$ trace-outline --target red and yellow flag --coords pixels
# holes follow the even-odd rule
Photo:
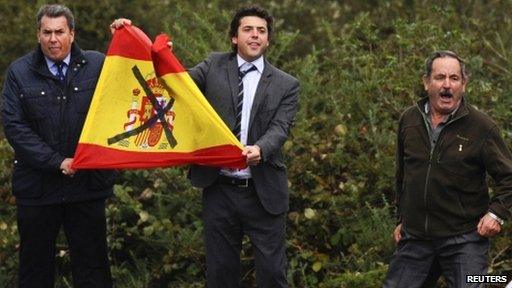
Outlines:
[[[106,57],[74,157],[73,168],[79,169],[100,168],[143,168],[173,166],[191,163],[203,165],[236,168],[246,167],[241,144],[210,105],[181,64],[167,46],[168,36],[159,35],[153,45],[150,40],[141,30],[133,26],[125,26],[115,32]]]

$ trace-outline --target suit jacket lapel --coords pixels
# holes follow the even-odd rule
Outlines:
[[[270,83],[272,74],[273,66],[265,60],[265,66],[256,90],[251,111],[249,123],[249,131],[254,119],[259,108],[261,104],[264,100],[267,94],[266,92],[267,88]]]
[[[230,57],[228,64],[227,71],[228,69],[228,76],[231,93],[231,97],[232,103],[233,113],[235,113],[237,105],[238,85],[239,80],[238,79],[238,64],[236,54],[233,55],[235,56]]]

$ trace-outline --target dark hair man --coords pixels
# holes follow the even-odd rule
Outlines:
[[[287,178],[281,148],[287,138],[295,117],[298,106],[299,82],[295,78],[276,68],[263,56],[270,43],[272,28],[272,18],[266,10],[254,6],[240,9],[233,17],[229,34],[233,49],[231,53],[213,53],[201,63],[189,70],[191,76],[215,110],[245,146],[242,154],[247,157],[249,168],[241,170],[221,169],[202,166],[192,166],[190,170],[190,178],[193,185],[204,189],[203,194],[203,217],[205,229],[207,287],[240,287],[240,256],[243,235],[247,235],[253,245],[258,287],[287,287],[285,244],[285,216],[289,203]],[[115,28],[132,23],[126,19],[117,19],[110,27]]]
[[[468,79],[463,59],[450,51],[435,51],[426,62],[426,73],[423,77],[424,88],[428,95],[403,113],[399,122],[397,146],[396,199],[399,223],[394,232],[394,236],[398,245],[390,266],[384,287],[422,287],[434,263],[444,276],[449,287],[476,287],[481,284],[467,283],[467,275],[483,275],[487,273],[487,262],[489,242],[488,238],[499,233],[504,221],[509,217],[512,204],[512,156],[500,134],[498,127],[491,118],[468,104],[464,94]],[[490,199],[485,175],[490,174],[495,183],[494,196]]]
[[[74,171],[71,167],[74,153],[105,56],[95,51],[82,51],[74,41],[75,27],[73,13],[63,5],[43,5],[37,13],[37,38],[39,44],[35,50],[13,62],[8,69],[3,89],[4,105],[2,111],[2,118],[6,137],[14,149],[15,155],[12,184],[17,206],[17,221],[20,240],[19,263],[19,287],[53,287],[55,270],[55,246],[56,238],[62,225],[69,245],[74,287],[112,287],[106,240],[105,199],[111,195],[114,178],[113,171]]]

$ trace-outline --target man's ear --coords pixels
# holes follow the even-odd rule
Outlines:
[[[426,76],[428,75],[423,75],[422,78],[423,83],[424,87],[424,90],[427,91],[428,89],[429,81],[430,81],[429,77]]]

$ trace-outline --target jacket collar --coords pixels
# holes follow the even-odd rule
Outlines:
[[[228,62],[227,66],[228,72],[228,77],[231,89],[231,95],[233,107],[236,107],[237,103],[238,87],[238,62],[236,53],[231,53]],[[258,106],[262,99],[264,91],[265,90],[273,71],[274,67],[269,63],[265,57],[263,58],[264,66],[258,87],[256,91],[255,98],[253,108]]]
[[[254,96],[253,105],[251,111],[249,122],[249,131],[251,126],[257,112],[261,104],[263,103],[266,96],[267,95],[266,90],[270,83],[273,72],[276,68],[267,61],[266,57],[264,57],[264,68]],[[227,66],[228,70],[228,77],[231,89],[231,96],[233,108],[237,106],[238,84],[238,62],[236,53],[231,53],[228,62]]]
[[[43,75],[51,77],[53,76],[49,70],[47,66],[45,58],[40,46],[40,44],[34,51],[30,64],[31,68],[37,72]],[[87,61],[84,56],[81,49],[80,50],[79,46],[73,41],[70,54],[71,56],[69,66],[70,67],[74,66],[77,63],[86,64]]]
[[[264,69],[262,74],[254,97],[253,104],[250,115],[249,124],[249,129],[251,129],[252,124],[255,117],[261,105],[264,101],[268,94],[266,91],[271,81],[271,77],[273,72],[276,68],[273,66],[264,58]]]
[[[449,122],[452,122],[457,120],[465,116],[469,113],[469,104],[466,102],[465,97],[462,97],[459,107]],[[428,97],[425,97],[421,99],[416,103],[420,113],[422,113],[423,110],[424,112],[424,107],[427,102],[429,101]]]

